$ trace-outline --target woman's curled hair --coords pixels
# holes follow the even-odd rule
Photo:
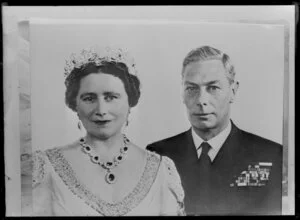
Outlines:
[[[119,78],[123,82],[128,98],[129,106],[132,107],[136,106],[140,97],[140,82],[137,76],[130,74],[128,68],[125,64],[121,62],[111,61],[106,61],[98,65],[94,62],[87,63],[79,68],[74,68],[68,76],[65,81],[66,90],[65,95],[65,102],[68,107],[72,110],[76,112],[76,99],[80,86],[81,79],[90,74],[95,73],[100,73],[109,74]]]

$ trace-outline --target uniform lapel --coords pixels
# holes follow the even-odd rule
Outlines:
[[[183,185],[184,185],[185,189],[189,189],[194,187],[189,185],[196,181],[192,181],[195,177],[196,172],[197,174],[197,170],[195,170],[197,161],[198,159],[197,154],[192,137],[191,130],[192,129],[190,129],[182,134],[184,135],[177,139],[175,144],[176,148],[172,158],[175,163],[176,166],[181,177]]]
[[[229,165],[229,164],[233,165],[234,162],[237,161],[243,152],[242,142],[241,138],[240,131],[234,124],[231,120],[232,126],[232,128],[230,133],[223,145],[219,151],[213,162],[213,164],[220,164],[227,163],[223,165]]]
[[[182,139],[182,143],[180,143],[181,147],[180,145],[181,150],[180,150],[182,158],[190,163],[192,162],[196,162],[198,159],[197,153],[192,136],[192,134],[191,127],[189,130],[185,132],[184,137],[184,139]]]
[[[221,148],[212,164],[213,169],[215,174],[215,184],[222,183],[223,187],[220,187],[224,189],[230,190],[229,186],[235,181],[236,177],[240,172],[241,167],[240,163],[244,163],[245,157],[245,152],[241,132],[231,121],[232,125],[232,129],[228,137]]]

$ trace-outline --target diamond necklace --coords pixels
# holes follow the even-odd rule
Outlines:
[[[114,157],[113,161],[109,161],[105,162],[100,161],[100,156],[96,154],[96,153],[91,146],[87,144],[85,139],[83,138],[82,138],[79,140],[80,144],[82,147],[83,152],[89,155],[92,162],[99,165],[106,170],[106,172],[105,179],[107,183],[111,184],[115,183],[116,179],[116,175],[111,170],[120,164],[125,158],[128,150],[128,146],[126,145],[130,142],[129,141],[125,135],[123,135],[123,139],[124,145],[120,150],[120,154]]]

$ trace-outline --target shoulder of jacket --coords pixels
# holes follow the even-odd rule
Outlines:
[[[148,149],[155,149],[165,147],[171,146],[172,145],[185,136],[188,131],[184,131],[186,132],[183,132],[179,134],[169,137],[165,139],[163,139],[159,141],[154,142],[148,145],[147,148]]]
[[[240,130],[243,136],[243,138],[247,139],[247,141],[257,143],[258,145],[262,144],[261,145],[267,146],[265,145],[273,147],[282,148],[282,145],[273,141],[260,136],[243,130]]]
[[[261,156],[262,155],[268,155],[268,157],[273,158],[278,158],[275,160],[280,160],[282,157],[283,152],[283,148],[282,145],[275,142],[252,133],[246,131],[240,130],[242,135],[242,140],[247,148],[246,150],[249,150],[255,152],[259,152]]]

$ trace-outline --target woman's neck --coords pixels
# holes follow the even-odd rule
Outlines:
[[[123,136],[120,132],[120,134],[117,134],[106,139],[102,139],[89,134],[86,135],[86,143],[92,147],[95,151],[98,154],[104,157],[110,158],[120,152],[120,148],[123,147],[124,143],[123,140]]]

